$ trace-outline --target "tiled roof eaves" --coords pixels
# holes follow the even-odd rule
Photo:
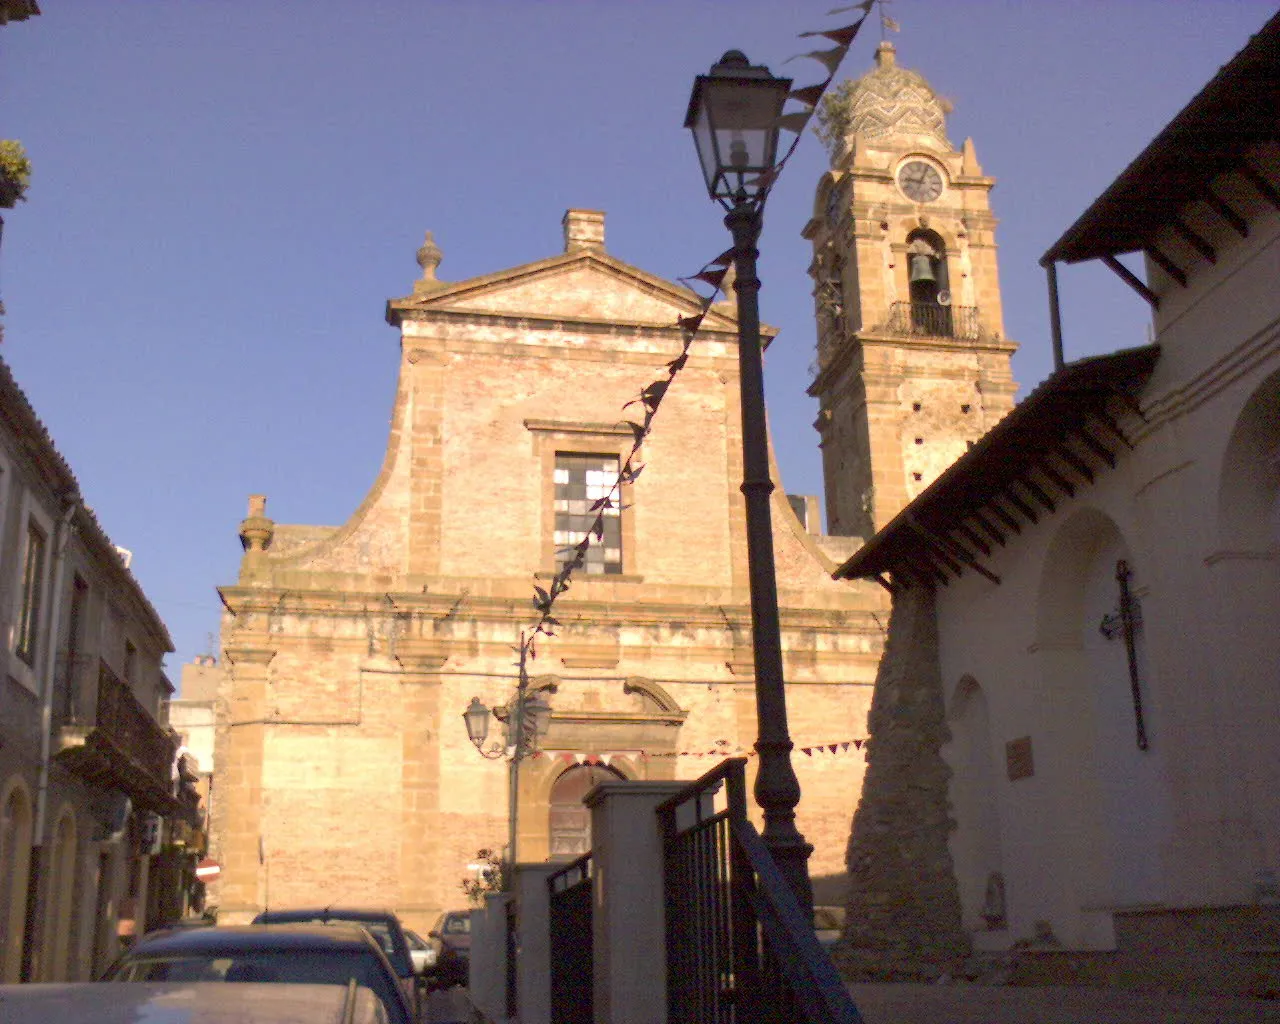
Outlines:
[[[24,441],[28,454],[53,492],[76,502],[77,509],[75,521],[84,545],[117,575],[130,592],[154,633],[160,640],[166,653],[174,649],[172,639],[164,623],[131,571],[125,567],[114,545],[101,526],[92,510],[84,503],[78,483],[69,465],[56,447],[50,434],[19,385],[6,361],[0,357],[0,416],[18,438]]]
[[[1118,394],[1133,395],[1148,379],[1160,352],[1158,346],[1152,345],[1072,362],[1049,377],[833,573],[836,579],[871,579],[887,573],[918,575],[920,563],[936,563],[939,550],[943,561],[953,561],[966,568],[963,558],[956,559],[951,533],[976,513],[981,514],[999,496],[1040,467],[1066,435],[1081,430],[1090,419],[1105,416],[1105,403]]]

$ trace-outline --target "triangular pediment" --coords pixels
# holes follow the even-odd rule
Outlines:
[[[690,289],[676,285],[602,253],[589,251],[558,256],[501,272],[441,286],[389,303],[389,314],[410,318],[438,311],[525,318],[674,328],[678,318],[699,312],[700,298]],[[718,304],[706,315],[704,329],[736,331],[736,320],[730,307]]]

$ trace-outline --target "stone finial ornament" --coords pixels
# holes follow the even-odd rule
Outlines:
[[[266,495],[250,495],[248,503],[248,516],[240,523],[239,535],[246,555],[254,555],[263,554],[270,546],[274,533],[274,522],[266,516]]]
[[[416,259],[422,270],[422,281],[436,282],[436,270],[442,259],[442,251],[435,242],[432,231],[426,231],[424,244],[417,250]]]

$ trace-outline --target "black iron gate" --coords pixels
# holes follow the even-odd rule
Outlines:
[[[745,758],[730,758],[657,808],[664,843],[668,1024],[861,1024],[861,1017],[802,909],[746,813]],[[724,791],[723,808],[716,810],[716,797]]]
[[[589,852],[548,877],[550,909],[551,1024],[593,1024],[592,889],[592,862]]]

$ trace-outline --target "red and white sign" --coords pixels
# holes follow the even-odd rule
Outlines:
[[[197,880],[206,883],[216,880],[220,874],[221,869],[219,864],[211,858],[204,858],[198,863],[195,873]]]

